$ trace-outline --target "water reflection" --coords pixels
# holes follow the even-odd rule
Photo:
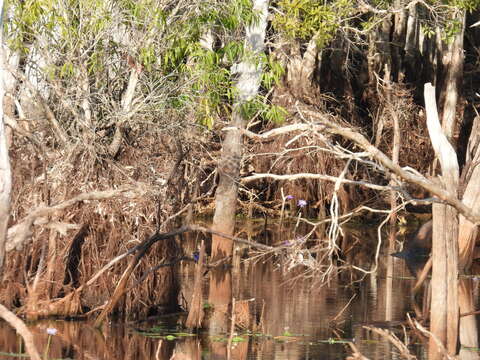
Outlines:
[[[106,324],[100,329],[95,329],[90,322],[43,321],[30,325],[39,351],[44,352],[50,339],[46,328],[57,328],[59,333],[51,337],[47,358],[56,359],[216,359],[225,359],[229,354],[231,359],[345,359],[352,351],[338,339],[355,341],[357,348],[370,359],[397,359],[396,351],[385,339],[363,328],[368,325],[386,328],[404,321],[406,312],[411,311],[410,291],[415,282],[401,260],[389,257],[391,245],[386,243],[379,261],[378,272],[358,283],[359,275],[352,276],[349,272],[334,273],[328,286],[321,287],[311,281],[295,277],[301,269],[297,268],[287,273],[274,257],[260,258],[255,261],[242,262],[241,266],[231,273],[208,275],[232,282],[231,294],[238,300],[255,299],[237,306],[247,306],[251,310],[252,322],[259,324],[254,333],[248,333],[244,330],[237,330],[231,352],[227,355],[228,328],[193,335],[185,334],[178,324],[182,321],[178,316],[129,324],[115,323]],[[375,248],[376,235],[362,231],[349,233],[349,245],[355,242],[356,246],[343,249],[346,257],[350,257],[351,262],[368,270],[372,265],[371,249]],[[13,330],[4,323],[0,323],[0,350],[4,359],[17,359],[4,353],[24,353],[21,342]],[[188,301],[192,295],[193,263],[181,265],[182,281],[182,297]],[[476,316],[472,315],[461,320],[464,327],[463,343],[478,347],[477,335],[468,337],[476,330]],[[281,242],[296,234],[283,232],[277,237],[264,228],[260,231],[270,244]],[[464,294],[472,294],[478,287],[473,281],[463,283]],[[410,350],[420,359],[425,358],[423,346],[414,344]],[[474,308],[473,298],[465,298],[462,312]],[[186,246],[194,250],[199,239],[194,239]],[[401,327],[391,327],[402,339]],[[205,283],[206,291],[213,283],[207,279]],[[239,253],[249,252],[249,248],[242,248]],[[210,294],[209,302],[215,301]],[[386,273],[395,275],[387,278]],[[255,225],[249,229],[255,232]],[[472,360],[478,357],[464,357]],[[363,253],[370,250],[370,255]]]

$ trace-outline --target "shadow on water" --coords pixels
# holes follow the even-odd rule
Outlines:
[[[362,354],[371,359],[384,359],[397,358],[391,344],[383,338],[363,328],[366,325],[389,328],[403,338],[401,327],[397,325],[405,320],[405,314],[412,310],[410,291],[415,282],[402,261],[388,256],[389,250],[386,243],[382,248],[377,272],[358,281],[358,274],[348,272],[334,273],[328,286],[318,286],[310,279],[296,277],[300,272],[301,268],[294,268],[287,273],[274,257],[262,257],[242,263],[239,272],[232,272],[232,294],[239,300],[251,299],[252,317],[251,322],[259,324],[252,333],[238,328],[232,340],[231,359],[344,359],[352,353],[344,342],[353,341]],[[96,329],[87,321],[64,321],[46,320],[29,325],[39,350],[44,353],[48,348],[48,359],[200,359],[223,358],[215,355],[217,346],[226,346],[228,333],[201,332],[197,334],[188,334],[179,326],[182,315],[147,320],[139,323],[107,323],[100,329]],[[372,267],[373,251],[377,244],[375,229],[358,229],[347,233],[348,243],[344,240],[342,247],[345,260],[367,269]],[[18,359],[18,354],[24,352],[20,339],[9,326],[2,322],[0,326],[0,359]],[[265,240],[270,244],[282,243],[297,236],[290,231],[266,230],[249,224],[239,236]],[[182,277],[182,299],[191,299],[194,263],[186,263],[179,266]],[[409,350],[420,359],[425,358],[423,345],[413,344]],[[190,250],[194,250],[199,239],[191,239],[184,246]],[[386,277],[386,267],[389,262],[393,264],[393,277]],[[55,328],[59,331],[53,336],[47,335],[47,328]],[[242,252],[251,254],[250,249],[244,248]],[[347,245],[357,242],[355,248]],[[210,287],[207,280],[204,287]]]

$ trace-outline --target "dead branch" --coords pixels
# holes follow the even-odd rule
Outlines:
[[[462,203],[456,195],[446,190],[429,180],[395,164],[390,158],[372,144],[359,132],[351,128],[342,126],[334,122],[325,115],[306,106],[301,107],[297,105],[295,110],[298,116],[308,123],[300,123],[289,125],[271,130],[261,134],[257,134],[247,130],[241,130],[244,135],[250,138],[258,140],[262,140],[288,133],[296,131],[328,132],[342,136],[354,142],[387,169],[391,171],[404,180],[417,185],[428,191],[455,208],[463,215],[475,224],[480,224],[480,213]],[[235,129],[240,130],[235,127],[228,127],[223,130],[231,130]]]
[[[25,74],[19,70],[8,67],[8,71],[10,71],[12,75],[18,79],[27,86],[28,89],[33,93],[35,97],[39,102],[46,115],[47,119],[51,126],[56,139],[60,143],[64,146],[68,144],[68,137],[64,130],[60,126],[52,110],[38,89],[31,82]]]
[[[455,357],[450,356],[443,343],[436,336],[421,325],[417,320],[413,319],[416,328],[422,332],[425,336],[432,338],[435,342],[438,348],[437,350],[443,355],[445,359],[452,360],[456,359],[455,358]]]
[[[389,330],[377,328],[377,327],[364,326],[362,327],[373,332],[379,335],[387,340],[399,350],[400,354],[403,358],[411,360],[417,358],[413,355],[411,355],[406,344],[399,340],[397,336],[390,331]]]
[[[223,128],[223,131],[240,130],[246,136],[252,139],[261,140],[265,140],[270,138],[288,133],[295,131],[311,131],[320,132],[324,130],[325,126],[319,124],[315,124],[309,123],[310,124],[300,123],[288,125],[278,128],[273,129],[261,134],[258,134],[245,129],[239,129],[236,127],[231,127],[233,126]]]
[[[352,356],[347,357],[347,360],[370,360],[362,354],[361,353],[353,342],[348,342],[348,344],[349,346],[352,351]]]
[[[100,314],[95,321],[94,326],[99,327],[102,323],[106,317],[112,310],[120,299],[125,293],[126,286],[130,276],[138,264],[140,260],[157,240],[156,234],[146,241],[138,252],[135,256],[130,262],[122,275],[117,285],[113,294],[105,306]]]
[[[170,238],[179,235],[188,231],[200,231],[214,234],[227,239],[262,249],[271,250],[275,250],[275,247],[264,245],[256,242],[234,237],[220,232],[195,225],[187,225],[166,233],[157,233],[142,242],[133,249],[128,251],[131,253],[136,252],[135,257],[130,262],[120,279],[112,296],[103,309],[101,313],[97,318],[94,325],[97,327],[105,320],[106,316],[110,313],[121,298],[128,290],[126,286],[129,278],[141,259],[156,242]],[[100,274],[98,273],[86,284],[91,284],[93,279],[97,279]],[[126,257],[121,255],[115,259],[120,259]],[[105,271],[107,267],[103,267],[101,272]],[[114,265],[110,261],[109,266]],[[83,289],[81,286],[77,291]]]
[[[344,307],[338,312],[336,316],[329,321],[331,323],[335,323],[338,319],[345,311],[354,299],[355,299],[356,295],[357,294],[353,294],[353,295]]]
[[[265,179],[267,178],[282,181],[294,181],[300,179],[313,179],[334,182],[338,181],[343,184],[348,184],[364,186],[370,188],[374,190],[385,191],[391,191],[396,189],[389,186],[383,186],[369,183],[362,181],[357,181],[341,178],[343,179],[338,178],[338,177],[320,174],[304,173],[295,174],[287,175],[282,175],[262,173],[263,174],[256,174],[242,178],[241,181],[242,183],[246,183],[260,179]]]
[[[46,224],[47,222],[44,218],[51,215],[57,211],[62,210],[75,204],[82,201],[96,201],[110,199],[122,195],[129,197],[135,197],[145,193],[146,191],[140,186],[133,187],[131,186],[126,186],[115,190],[95,191],[87,193],[83,193],[75,197],[51,206],[40,206],[34,210],[17,224],[9,228],[8,231],[6,246],[6,251],[8,252],[14,249],[21,249],[31,236],[33,224]],[[56,224],[50,223],[54,228]]]
[[[26,326],[24,322],[13,313],[8,310],[7,308],[0,304],[0,317],[1,317],[12,326],[23,339],[25,343],[26,350],[32,360],[41,360],[39,353],[35,346],[33,336],[29,329]]]
[[[416,294],[421,287],[428,275],[432,267],[432,258],[430,257],[427,262],[418,276],[417,282],[416,282],[412,291],[413,294]]]
[[[108,151],[111,156],[115,157],[118,152],[120,148],[123,137],[122,127],[124,123],[128,121],[133,115],[132,110],[132,105],[133,97],[140,73],[136,67],[131,70],[128,85],[126,90],[122,97],[121,104],[122,105],[120,118],[117,122],[115,131],[112,142],[109,146]]]
[[[480,214],[460,201],[456,195],[444,189],[440,186],[426,179],[413,174],[409,172],[397,165],[387,156],[377,148],[370,143],[362,134],[350,128],[344,127],[330,120],[325,116],[317,112],[307,108],[301,109],[297,107],[297,113],[303,120],[305,115],[310,119],[317,121],[320,128],[332,133],[342,136],[354,142],[361,148],[366,151],[386,168],[394,173],[401,178],[409,182],[417,185],[428,191],[455,208],[464,216],[474,223],[480,224]]]
[[[276,248],[255,242],[232,236],[200,226],[192,224],[192,225],[184,226],[180,228],[167,233],[160,234],[160,236],[155,238],[155,242],[164,239],[178,235],[182,234],[189,231],[196,231],[208,233],[215,234],[233,241],[257,248],[265,250],[276,250]],[[96,273],[91,279],[86,282],[85,286],[91,286],[101,275],[115,264],[123,259],[129,255],[133,254],[140,250],[149,239],[148,239],[143,242],[130,249],[124,253],[118,256],[111,260]],[[82,290],[84,285],[83,285],[76,290]]]

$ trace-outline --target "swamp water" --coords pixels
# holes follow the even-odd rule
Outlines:
[[[222,359],[228,356],[234,359],[344,359],[352,353],[347,343],[352,340],[360,352],[370,359],[399,359],[397,352],[388,341],[364,328],[365,325],[392,329],[402,340],[404,336],[400,323],[406,319],[406,312],[411,312],[412,304],[410,292],[414,282],[402,260],[389,257],[389,248],[385,245],[380,253],[377,273],[360,277],[361,273],[345,271],[332,275],[329,286],[320,287],[308,279],[296,277],[300,272],[301,268],[294,268],[287,273],[273,256],[243,262],[238,273],[232,272],[232,292],[238,300],[251,299],[250,304],[256,322],[260,324],[254,332],[237,329],[232,340],[232,351],[227,355],[227,333],[211,334],[204,332],[190,335],[178,326],[178,315],[131,323],[105,323],[101,329],[95,329],[90,321],[70,321],[44,320],[29,325],[40,352],[50,359]],[[355,265],[368,269],[373,266],[374,252],[377,242],[375,233],[364,230],[349,233],[345,259]],[[21,340],[6,323],[0,321],[0,359],[14,359],[24,352]],[[250,228],[237,236],[271,244],[284,243],[288,237],[296,238],[291,232],[265,231],[252,232]],[[180,265],[182,277],[181,293],[185,299],[190,299],[193,289],[193,262]],[[425,358],[424,346],[415,338],[411,338],[410,351],[420,359]],[[393,277],[387,277],[387,264],[393,265]],[[48,335],[47,328],[57,328],[56,335]],[[193,241],[187,243],[186,248],[195,249],[196,245]],[[208,279],[204,287],[208,290]]]

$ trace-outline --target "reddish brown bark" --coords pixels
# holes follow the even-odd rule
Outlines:
[[[221,159],[218,165],[219,181],[215,199],[215,213],[213,221],[212,229],[229,235],[233,234],[234,230],[239,173],[242,154],[242,131],[234,129],[227,132],[223,143]],[[223,258],[232,254],[233,242],[218,235],[212,235],[212,260]],[[243,120],[238,110],[233,112],[232,125],[243,130]]]

